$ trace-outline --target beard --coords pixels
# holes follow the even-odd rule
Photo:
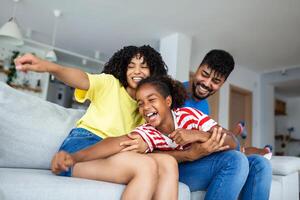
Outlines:
[[[199,100],[203,100],[207,98],[215,93],[211,88],[209,88],[203,84],[201,83],[193,83],[192,86],[192,95],[195,99],[201,101]],[[201,87],[206,89],[209,92],[205,95],[202,95],[198,93],[197,92],[197,86],[201,86]]]

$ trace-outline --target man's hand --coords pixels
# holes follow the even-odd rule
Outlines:
[[[72,156],[72,155],[64,151],[59,151],[59,152],[55,154],[52,160],[51,165],[51,169],[52,173],[57,174],[61,173],[63,171],[67,171],[70,167],[74,166],[76,162],[75,161]]]
[[[206,156],[212,153],[229,149],[229,145],[223,146],[225,140],[226,134],[222,134],[222,128],[220,127],[218,128],[214,128],[211,136],[206,142],[202,143],[196,142],[192,143],[190,149],[187,150],[187,156],[189,161],[193,161],[205,156]]]
[[[139,153],[145,153],[148,148],[148,147],[147,143],[143,140],[141,136],[138,134],[137,134],[130,133],[126,135],[130,138],[130,140],[124,141],[120,143],[120,146],[126,147],[120,151],[122,152],[127,151],[133,151]]]
[[[202,134],[198,132],[200,131],[190,130],[178,128],[170,134],[169,133],[169,137],[179,145],[183,146],[187,144],[197,142],[195,141],[200,141],[198,134]]]

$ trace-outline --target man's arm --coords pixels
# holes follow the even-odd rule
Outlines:
[[[217,128],[219,129],[214,129],[209,139],[205,142],[196,142],[192,143],[189,149],[182,151],[177,150],[169,151],[154,151],[157,152],[167,154],[173,156],[178,162],[193,161],[208,155],[214,152],[221,151],[229,149],[229,145],[224,145],[225,137],[226,139],[226,134],[221,134],[222,128]]]
[[[158,153],[167,154],[173,156],[177,161],[179,163],[187,161],[192,161],[189,157],[189,152],[188,154],[187,150],[182,151],[178,150],[166,151],[162,151],[156,150],[152,152],[154,153]],[[203,155],[199,153],[200,156],[204,156],[204,153]]]
[[[225,137],[224,145],[229,145],[230,149],[236,149],[238,145],[237,139],[234,134],[230,131],[222,127],[222,133],[222,134],[226,134],[226,139]],[[212,127],[214,128],[218,128],[222,126],[216,125],[218,126]],[[212,131],[211,129],[210,132]]]
[[[177,129],[168,136],[172,139],[178,144],[183,146],[190,143],[199,142],[206,142],[211,136],[214,129],[215,127],[216,129],[220,128],[220,126],[214,126],[209,132],[205,132],[200,130],[193,130],[181,129]],[[226,134],[224,145],[229,145],[230,149],[235,149],[237,145],[236,139],[234,134],[231,132],[221,127],[222,129],[221,134]]]
[[[237,140],[235,136],[232,132],[218,125],[214,127],[208,132],[200,131],[198,131],[198,141],[203,142],[207,141],[210,138],[214,128],[219,128],[221,127],[222,129],[221,133],[222,135],[226,134],[225,138],[224,145],[228,145],[230,149],[235,149],[237,146]]]

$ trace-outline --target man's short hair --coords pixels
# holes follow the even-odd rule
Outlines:
[[[224,50],[214,49],[207,53],[204,58],[199,67],[199,68],[204,65],[205,65],[209,66],[207,67],[215,71],[221,75],[225,77],[226,80],[234,68],[235,63],[233,58],[232,55],[225,51]]]

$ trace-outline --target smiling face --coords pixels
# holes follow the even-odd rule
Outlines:
[[[206,65],[202,65],[204,66],[200,66],[195,74],[192,85],[192,91],[193,95],[197,100],[201,100],[205,99],[215,93],[222,86],[226,79],[226,78],[210,68]]]
[[[170,108],[171,104],[172,104],[172,100],[170,96],[164,97],[156,90],[155,86],[152,85],[148,83],[146,83],[139,88],[136,94],[136,97],[140,114],[144,117],[144,118],[150,125],[163,132],[167,132],[166,131],[163,127],[169,124],[173,124],[173,120],[172,115]]]
[[[144,58],[138,55],[134,57],[133,57],[128,65],[126,74],[128,86],[129,87],[133,89],[136,89],[137,85],[141,80],[146,78],[150,76],[150,69],[146,62],[145,63]]]

